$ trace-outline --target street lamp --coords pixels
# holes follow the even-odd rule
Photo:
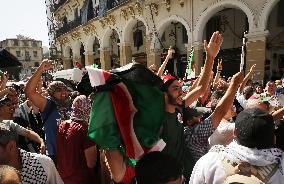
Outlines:
[[[51,60],[53,60],[57,59],[57,48],[53,45],[55,44],[51,44],[50,48],[49,49],[50,53],[49,51],[49,56]]]
[[[55,71],[63,69],[62,68],[62,64],[61,55],[61,51],[59,51],[56,49],[58,48],[53,45],[55,44],[51,44],[50,48],[49,49],[50,53],[49,54],[49,58],[54,61]]]

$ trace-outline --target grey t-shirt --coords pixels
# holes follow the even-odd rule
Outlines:
[[[4,120],[0,123],[3,123],[15,130],[17,133],[18,134],[20,134],[26,131],[26,128],[25,128],[21,126],[16,123],[13,122],[13,120]]]

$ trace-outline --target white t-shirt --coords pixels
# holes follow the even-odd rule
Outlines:
[[[63,182],[52,160],[48,157],[44,155],[40,154],[27,152],[21,149],[20,150],[20,156],[22,160],[22,168],[20,173],[23,184],[63,184]]]
[[[229,144],[233,141],[234,137],[234,133],[235,125],[234,123],[227,122],[229,121],[222,120],[215,131],[214,132],[208,139],[209,147],[210,148],[215,145],[224,145],[224,146]]]

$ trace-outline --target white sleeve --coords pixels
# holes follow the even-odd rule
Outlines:
[[[51,158],[48,157],[44,155],[38,154],[38,156],[37,158],[44,168],[44,169],[47,173],[47,179],[48,183],[46,184],[64,184],[64,183],[59,174],[55,166],[55,165],[51,159]]]
[[[3,120],[3,121],[6,125],[10,127],[15,131],[17,132],[15,133],[22,135],[25,131],[26,133],[27,129],[21,126],[16,123],[15,123],[11,120]]]

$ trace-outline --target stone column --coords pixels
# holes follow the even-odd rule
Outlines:
[[[152,65],[153,64],[155,64],[158,70],[161,64],[161,49],[151,49],[147,56],[147,65],[148,67]]]
[[[246,66],[246,75],[249,71],[250,67],[254,64],[256,64],[256,66],[255,71],[253,76],[253,80],[263,80],[264,78],[265,65],[266,53],[266,38],[269,32],[267,31],[256,31],[254,32],[248,33],[246,36],[248,40],[247,41],[247,47]]]
[[[95,64],[94,63],[94,52],[92,51],[87,51],[84,53],[85,57],[85,62],[86,66],[91,65]]]
[[[145,52],[147,56],[147,66],[148,68],[151,64],[150,65],[151,60],[150,62],[151,56],[151,48],[150,50],[151,43],[151,39],[150,35],[146,35],[145,44]]]
[[[107,70],[111,69],[111,63],[110,50],[107,48],[102,48],[104,49],[100,49],[100,56],[101,68],[105,70]]]
[[[203,53],[204,52],[203,43],[198,42],[194,42],[193,44],[194,50],[194,59],[196,68],[196,72],[195,73],[197,77],[200,74],[201,68],[204,64]],[[187,54],[187,56],[189,56],[191,49],[191,47],[188,47]]]
[[[71,65],[72,67],[71,62],[73,62],[71,58],[67,57],[64,57],[63,60],[63,65],[64,69],[71,69]]]
[[[125,43],[121,43],[120,52],[120,65],[123,66],[131,62],[132,60],[132,55],[131,44],[127,42],[123,42]]]

